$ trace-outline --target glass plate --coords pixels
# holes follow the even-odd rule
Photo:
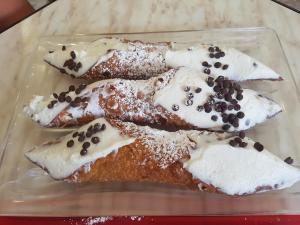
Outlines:
[[[148,33],[117,34],[86,35],[43,37],[40,41],[32,58],[20,94],[5,140],[2,146],[0,170],[0,215],[62,216],[125,215],[222,215],[253,214],[291,214],[300,213],[300,183],[289,189],[241,197],[232,197],[219,194],[204,193],[179,189],[166,185],[145,184],[139,183],[72,184],[53,180],[44,172],[28,161],[24,156],[24,152],[33,146],[49,139],[62,135],[60,132],[53,132],[43,129],[22,114],[23,105],[28,102],[33,94],[48,95],[54,91],[59,93],[71,84],[79,82],[60,75],[58,71],[45,63],[42,59],[46,52],[54,47],[67,43],[71,45],[76,45],[81,42],[89,42],[105,36],[116,36],[131,39],[154,41],[175,41],[185,46],[201,43],[226,45],[234,47],[256,58],[269,66],[282,75],[285,80],[281,82],[261,81],[244,82],[243,86],[249,87],[269,96],[283,105],[285,111],[276,117],[248,131],[247,135],[261,142],[274,153],[283,159],[288,156],[294,157],[296,165],[300,163],[300,140],[298,136],[300,132],[299,119],[300,112],[299,99],[299,91],[296,86],[278,37],[274,31],[266,28],[249,28],[245,29],[228,29],[193,31]]]

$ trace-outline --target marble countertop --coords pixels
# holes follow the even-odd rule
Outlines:
[[[300,57],[300,15],[269,0],[191,0],[187,1],[177,0],[93,0],[86,1],[76,0],[58,0],[0,35],[0,103],[3,107],[0,111],[0,119],[1,123],[0,136],[1,141],[7,127],[12,113],[14,109],[16,96],[22,84],[23,77],[26,75],[25,70],[31,55],[40,37],[46,35],[77,34],[131,32],[185,30],[216,28],[250,27],[263,26],[274,29],[278,34],[292,70],[296,78],[296,82],[300,85],[300,64],[296,62]]]

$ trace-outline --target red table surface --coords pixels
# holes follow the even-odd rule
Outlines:
[[[18,224],[27,225],[68,225],[66,224],[73,225],[111,225],[120,224],[124,225],[129,224],[141,224],[139,225],[148,224],[161,224],[166,225],[187,224],[192,225],[196,224],[215,225],[222,225],[226,224],[235,225],[280,225],[300,225],[300,215],[272,215],[270,216],[220,216],[216,217],[202,216],[204,217],[190,216],[186,217],[182,216],[173,216],[175,217],[167,216],[148,216],[135,218],[127,217],[113,217],[112,219],[105,222],[90,222],[93,221],[97,221],[97,217],[95,218],[90,217],[66,218],[48,217],[44,218],[38,217],[0,217],[0,224],[7,225],[20,225]]]

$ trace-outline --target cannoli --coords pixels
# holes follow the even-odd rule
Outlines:
[[[187,48],[179,48],[177,44],[172,42],[151,43],[139,41],[132,41],[116,38],[101,38],[91,43],[74,45],[62,46],[61,49],[52,50],[43,58],[46,62],[60,70],[63,73],[69,74],[74,78],[90,79],[97,80],[112,78],[137,79],[147,79],[151,77],[156,76],[160,73],[165,72],[169,69],[184,66],[192,68],[216,77],[223,76],[229,79],[238,81],[263,79],[270,80],[281,80],[281,76],[257,60],[235,49],[210,45],[197,45]]]
[[[28,159],[48,172],[51,177],[58,180],[65,180],[69,182],[142,182],[163,183],[191,189],[196,189],[233,195],[243,195],[270,190],[286,188],[292,185],[300,179],[300,170],[290,165],[293,159],[283,161],[265,149],[261,143],[252,141],[241,131],[238,136],[230,136],[224,133],[216,133],[205,131],[182,131],[170,132],[162,130],[158,130],[145,126],[141,126],[128,122],[99,118],[66,136],[32,149],[24,154]]]
[[[272,100],[261,95],[253,90],[247,89],[243,89],[240,85],[221,76],[215,79],[205,74],[189,68],[182,67],[178,69],[172,69],[161,75],[147,80],[139,80],[135,81],[118,79],[104,80],[93,83],[87,86],[82,84],[77,88],[70,86],[68,91],[58,94],[54,93],[50,98],[45,98],[41,96],[36,96],[24,110],[26,114],[41,125],[47,127],[68,127],[85,124],[93,119],[101,117],[115,118],[124,121],[130,121],[139,124],[152,126],[169,130],[178,129],[205,129],[217,131],[221,130],[226,131],[237,131],[249,129],[256,124],[261,123],[282,111],[281,106]]]

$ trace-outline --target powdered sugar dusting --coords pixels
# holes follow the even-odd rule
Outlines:
[[[164,43],[158,44],[160,43],[151,44],[153,43],[132,42],[128,42],[128,49],[125,50],[121,49],[113,49],[105,55],[100,58],[97,63],[92,69],[93,73],[109,73],[113,77],[126,76],[127,79],[137,78],[141,78],[146,79],[155,76],[168,70],[168,68],[165,62],[164,55],[168,48],[168,45]]]
[[[87,218],[86,225],[93,225],[101,223],[104,223],[108,221],[113,220],[113,217],[109,216],[103,216],[101,217],[91,217]]]
[[[142,216],[131,216],[130,219],[134,221],[142,221],[140,220],[144,217]]]
[[[154,129],[147,126],[138,126],[132,123],[123,123],[126,132],[130,133],[141,141],[145,146],[145,147],[151,151],[153,159],[158,162],[158,164],[161,168],[165,168],[177,161],[183,158],[189,154],[189,150],[195,148],[196,144],[188,138],[185,131],[167,132],[168,131]]]

